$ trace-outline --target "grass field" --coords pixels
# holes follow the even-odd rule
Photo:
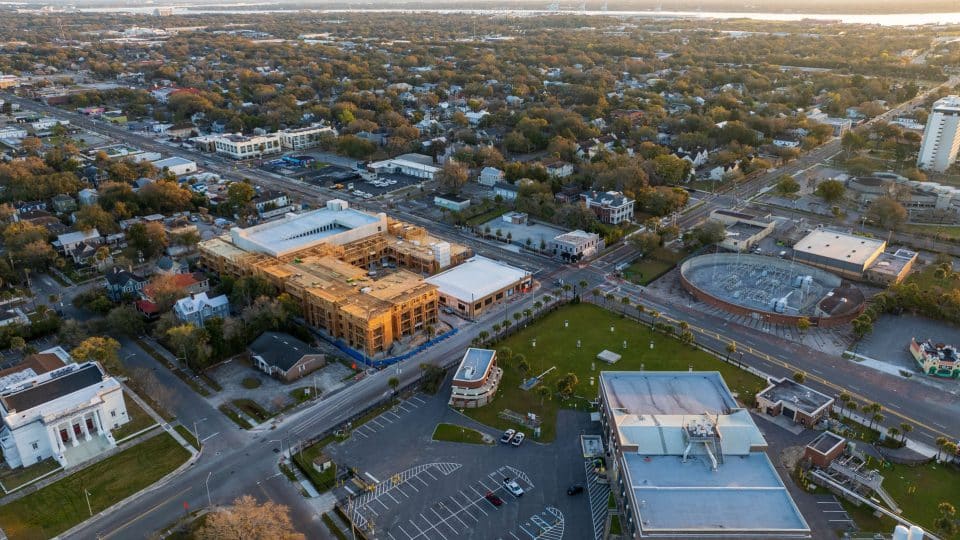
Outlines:
[[[336,478],[336,464],[322,472],[317,471],[312,465],[315,460],[323,455],[323,451],[326,445],[337,440],[331,436],[329,436],[293,455],[293,460],[304,474],[310,479],[316,489],[322,493],[331,489],[334,485]]]
[[[492,442],[488,442],[484,440],[484,434],[478,431],[468,428],[452,424],[440,423],[436,427],[432,437],[433,441],[442,441],[473,444],[492,444]]]
[[[960,471],[943,465],[927,464],[922,466],[912,467],[901,465],[891,465],[880,470],[885,479],[882,485],[902,508],[904,517],[914,521],[924,528],[937,534],[933,525],[939,514],[937,507],[941,502],[950,502],[956,505],[960,502]],[[946,538],[960,538],[960,533]]]
[[[670,270],[688,254],[685,252],[675,252],[666,248],[658,248],[651,253],[636,261],[627,268],[624,272],[624,276],[631,281],[641,285],[646,285],[660,277]]]
[[[14,469],[6,469],[0,472],[0,481],[6,490],[12,490],[30,481],[60,468],[59,463],[52,457],[30,466]]]
[[[586,409],[587,401],[596,397],[596,384],[590,381],[602,370],[673,370],[686,371],[690,365],[695,370],[719,371],[732,391],[741,395],[753,395],[764,387],[762,380],[664,334],[655,333],[640,323],[622,318],[597,306],[583,303],[571,305],[558,310],[499,344],[497,348],[507,347],[515,354],[523,354],[531,368],[528,377],[538,375],[552,367],[557,368],[545,377],[544,383],[554,390],[557,379],[572,371],[580,379],[574,394],[579,397],[561,402],[557,394],[542,402],[535,390],[524,391],[519,388],[523,377],[515,362],[501,361],[504,374],[495,400],[487,406],[464,410],[465,414],[485,424],[501,429],[518,426],[497,417],[500,410],[507,409],[523,414],[533,412],[542,418],[540,441],[551,441],[555,438],[557,412],[560,407]],[[623,356],[616,365],[608,366],[594,358],[606,348]],[[564,320],[569,321],[569,327],[564,327]],[[627,341],[627,349],[623,349],[623,341]],[[651,341],[655,344],[652,351],[649,345]],[[531,343],[536,338],[536,347]],[[577,348],[578,339],[582,347]]]
[[[903,232],[932,236],[947,239],[960,239],[960,226],[952,225],[948,225],[942,226],[938,225],[916,224],[907,224],[900,227]]]
[[[97,513],[157,481],[185,462],[189,455],[170,435],[163,433],[71,475],[27,496],[0,507],[0,525],[10,539],[49,539],[90,517],[84,492],[88,492],[92,512]]]
[[[124,392],[124,401],[130,421],[113,430],[112,433],[116,441],[121,441],[127,437],[151,426],[156,424],[155,420],[150,416],[146,412],[137,402]]]

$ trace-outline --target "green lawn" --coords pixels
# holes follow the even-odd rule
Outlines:
[[[944,239],[960,239],[960,226],[943,225],[945,226],[921,224],[906,224],[899,228],[904,232],[933,236],[938,236]]]
[[[298,404],[308,400],[315,397],[317,394],[314,393],[314,387],[303,387],[292,390],[289,394],[296,402]]]
[[[526,392],[519,388],[523,375],[511,361],[501,361],[504,373],[496,398],[492,403],[480,408],[463,410],[465,414],[485,424],[501,429],[519,427],[497,417],[499,412],[505,408],[521,414],[532,412],[542,417],[541,441],[554,440],[556,416],[560,407],[586,409],[586,402],[596,397],[596,381],[591,385],[591,377],[597,377],[602,370],[664,370],[686,371],[691,364],[694,370],[719,371],[732,391],[742,396],[753,396],[765,386],[762,380],[662,333],[655,333],[640,323],[622,318],[595,305],[583,303],[570,305],[555,311],[533,325],[515,334],[496,347],[509,347],[514,354],[523,354],[531,368],[529,376],[535,376],[556,365],[556,370],[547,375],[544,383],[553,389],[558,379],[569,372],[575,373],[580,381],[574,393],[581,398],[561,402],[557,395],[542,402],[535,389]],[[610,367],[594,358],[605,348],[622,355],[622,360]],[[649,346],[652,340],[656,345],[652,351]],[[564,327],[564,320],[569,321],[569,328]],[[577,348],[577,339],[581,340],[581,348]],[[623,341],[627,341],[627,350],[623,349]],[[536,347],[531,344],[535,337]]]
[[[184,463],[190,454],[169,435],[164,433],[110,457],[27,496],[0,507],[0,525],[10,539],[43,539],[55,536],[89,517],[84,490],[89,493],[90,506],[95,514],[132,494],[152,484]]]
[[[259,423],[261,423],[269,419],[272,415],[256,402],[249,399],[237,399],[230,402],[238,409]]]
[[[937,507],[941,502],[950,502],[956,505],[960,502],[960,471],[943,465],[931,464],[915,467],[892,464],[879,470],[885,479],[882,485],[902,508],[904,517],[916,522],[925,529],[936,533],[933,524],[939,514]],[[948,538],[960,538],[960,534],[956,534]]]
[[[610,526],[610,535],[617,535],[622,534],[622,530],[619,518],[619,516],[615,515],[611,517]]]
[[[146,412],[135,400],[131,398],[128,394],[124,393],[124,401],[129,419],[130,421],[111,431],[116,441],[120,441],[129,436],[156,424],[155,420],[150,416]]]
[[[225,404],[218,407],[219,410],[243,429],[250,429],[253,427],[246,419],[242,417],[233,409]]]
[[[322,493],[331,489],[335,484],[337,466],[335,465],[322,472],[318,472],[312,465],[315,459],[320,458],[323,454],[324,447],[335,440],[331,435],[323,439],[317,443],[298,452],[293,457],[294,461],[305,475],[310,479],[316,489]]]
[[[651,253],[636,261],[627,268],[624,272],[624,276],[631,281],[641,285],[646,285],[660,277],[670,270],[688,254],[685,252],[675,252],[666,248],[658,248]]]
[[[45,460],[30,466],[14,469],[5,469],[0,472],[0,482],[6,490],[11,490],[61,467],[52,457]]]
[[[200,450],[202,446],[195,436],[193,431],[182,425],[178,425],[173,428],[192,445],[195,449]]]
[[[491,444],[491,442],[486,442],[482,433],[472,429],[452,424],[440,423],[436,427],[432,437],[433,441],[443,441],[472,444]]]

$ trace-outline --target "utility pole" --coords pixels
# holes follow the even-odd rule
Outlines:
[[[209,472],[207,477],[205,481],[205,484],[208,501],[208,508],[212,508],[211,496],[210,494],[209,483],[210,479],[212,476],[212,472],[213,471]]]

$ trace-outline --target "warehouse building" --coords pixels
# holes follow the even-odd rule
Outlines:
[[[599,379],[599,407],[606,449],[609,453],[608,477],[620,514],[624,537],[631,538],[809,538],[810,529],[766,453],[767,444],[747,409],[740,408],[718,372],[601,372]]]
[[[794,245],[794,259],[816,267],[822,268],[848,279],[871,281],[880,284],[899,283],[910,273],[917,258],[917,253],[904,249],[899,249],[893,252],[884,252],[888,244],[884,240],[860,236],[845,232],[821,228],[812,231]]]
[[[476,256],[451,269],[428,278],[426,282],[437,287],[441,306],[451,309],[466,318],[475,318],[489,308],[518,294],[528,291],[532,284],[532,277],[529,272],[480,256]]]

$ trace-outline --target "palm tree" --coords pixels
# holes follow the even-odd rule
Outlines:
[[[585,280],[580,280],[578,283],[579,286],[581,290],[585,289],[588,285],[588,282]]]
[[[878,428],[885,418],[885,416],[879,412],[875,413],[871,416],[871,428]]]
[[[642,319],[643,314],[646,312],[646,308],[641,304],[639,302],[636,306],[636,308],[638,315],[638,319]]]
[[[595,289],[592,290],[591,293],[595,300],[601,295],[601,294],[600,290],[595,288]]]
[[[572,290],[572,286],[568,284],[564,284],[562,288],[563,288],[564,293],[569,292]]]
[[[552,397],[552,393],[548,386],[542,385],[537,388],[536,392],[540,398],[541,408],[544,404],[544,400],[548,400]]]
[[[515,321],[519,322],[523,317],[523,316],[521,313],[517,312],[515,312],[512,316]]]
[[[538,311],[543,307],[543,303],[540,301],[536,301],[533,305],[534,309]]]
[[[802,371],[797,371],[795,372],[794,372],[792,377],[795,382],[799,384],[802,384],[805,380],[806,374]]]
[[[957,442],[949,441],[943,446],[944,453],[947,458],[947,461],[952,461],[957,455],[959,446],[958,448]]]
[[[843,417],[843,413],[846,407],[850,402],[852,398],[850,394],[844,391],[839,394],[839,400],[841,404],[840,416]]]
[[[650,313],[651,318],[653,326],[655,327],[657,323],[657,322],[661,316],[660,312],[655,310],[651,310]]]
[[[394,393],[395,392],[400,383],[399,379],[396,377],[392,377],[388,380],[388,384]]]
[[[737,350],[737,346],[735,341],[731,341],[726,344],[727,359],[728,361],[732,354],[735,354]]]
[[[529,309],[524,309],[523,312],[524,317],[529,318],[532,316],[532,311]]]
[[[631,302],[630,298],[627,296],[625,296],[621,298],[621,304],[625,306],[630,306]]]
[[[512,323],[508,320],[506,320],[501,323],[505,333],[508,330]]]
[[[542,298],[543,303],[545,304],[549,304],[553,301],[553,297],[550,295],[544,295]]]
[[[900,429],[902,436],[901,442],[906,443],[906,439],[908,434],[914,430],[913,426],[905,421],[900,424]]]
[[[887,435],[895,440],[899,440],[900,430],[896,427],[892,426],[887,429]]]
[[[484,331],[479,332],[478,336],[481,341],[481,342],[486,341],[486,340],[489,336],[489,332],[488,332],[484,330]]]
[[[517,364],[517,366],[520,371],[522,375],[524,380],[526,380],[526,376],[529,372],[530,368],[529,362],[528,364],[525,359],[521,359]]]
[[[500,323],[495,323],[492,325],[492,329],[495,335],[498,335],[500,331],[501,327]]]
[[[689,328],[689,323],[686,321],[680,321],[678,325],[681,330],[686,332]]]
[[[935,443],[938,450],[936,458],[939,462],[944,445],[951,441],[945,437],[941,436],[936,439]]]
[[[615,297],[616,296],[612,293],[606,293],[604,296],[604,303],[605,307],[608,301],[613,301]]]

